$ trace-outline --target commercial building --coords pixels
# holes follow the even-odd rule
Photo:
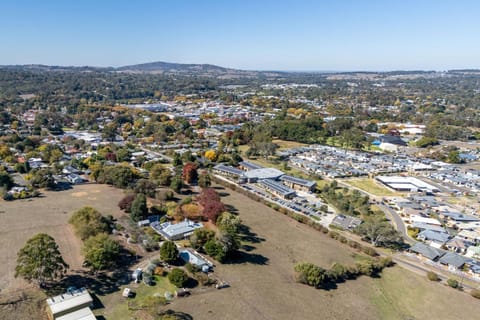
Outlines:
[[[439,189],[432,185],[413,177],[391,176],[376,176],[375,179],[388,187],[397,191],[414,192],[429,192],[431,193],[440,191]]]
[[[295,177],[288,175],[284,175],[280,177],[280,181],[281,181],[287,186],[295,190],[297,190],[307,192],[312,192],[314,191],[316,186],[316,182]]]
[[[269,179],[264,179],[259,181],[259,184],[267,190],[271,192],[282,198],[286,199],[290,199],[294,197],[295,195],[295,191],[273,180]]]

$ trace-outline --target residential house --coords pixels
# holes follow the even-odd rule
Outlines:
[[[480,246],[469,246],[466,251],[465,256],[472,258],[479,259],[480,259]]]
[[[417,235],[417,239],[418,239],[427,243],[431,246],[436,248],[440,248],[443,245],[449,240],[450,236],[446,233],[439,232],[435,232],[430,230],[424,230]]]
[[[471,244],[471,243],[461,238],[455,237],[446,242],[445,245],[447,248],[449,250],[457,253],[464,254],[466,253],[467,249]]]
[[[462,256],[452,252],[448,252],[440,258],[438,262],[443,265],[446,265],[450,271],[455,271],[460,269],[467,263],[467,259]]]
[[[197,252],[191,249],[188,248],[180,250],[179,255],[179,256],[185,263],[189,263],[197,267],[201,270],[205,272],[207,272],[212,268],[213,264]]]
[[[409,248],[409,251],[417,254],[432,261],[436,261],[439,258],[444,254],[444,252],[440,250],[424,244],[419,242],[418,242]]]
[[[150,225],[156,232],[165,238],[170,241],[183,239],[188,238],[196,229],[204,227],[201,222],[194,222],[187,219],[179,223],[174,224],[167,222],[161,224],[158,222],[152,222]]]
[[[477,244],[480,243],[480,231],[477,229],[473,230],[461,230],[457,235],[457,237],[467,241],[471,243]]]
[[[95,320],[96,318],[89,307],[93,305],[93,300],[90,294],[84,287],[80,289],[71,290],[66,293],[47,299],[47,304],[49,308],[49,315],[54,320]]]

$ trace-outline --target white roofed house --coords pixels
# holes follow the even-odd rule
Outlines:
[[[66,293],[47,299],[47,304],[49,308],[49,314],[52,320],[95,320],[96,318],[90,308],[94,301],[88,291],[84,287],[83,288],[70,290]]]
[[[156,232],[168,240],[172,241],[184,239],[188,237],[193,234],[194,230],[204,227],[201,222],[195,222],[185,219],[184,221],[174,224],[167,222],[161,224],[158,222],[152,222],[150,225]]]

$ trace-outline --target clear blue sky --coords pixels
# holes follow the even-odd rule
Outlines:
[[[333,0],[329,1],[285,0],[170,0],[94,0],[1,0],[0,5],[0,64],[28,64],[117,66],[156,61],[188,63],[208,63],[243,69],[292,70],[374,70],[480,68],[480,1],[460,0]]]

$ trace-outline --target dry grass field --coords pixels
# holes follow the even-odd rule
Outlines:
[[[435,283],[431,283],[427,279],[397,267],[387,269],[379,280],[365,277],[339,284],[337,288],[327,291],[314,289],[294,282],[293,267],[298,261],[309,261],[328,268],[333,262],[353,263],[352,251],[347,247],[312,229],[274,211],[235,192],[226,189],[221,191],[230,194],[224,198],[224,202],[236,208],[245,224],[250,227],[251,241],[242,262],[216,266],[216,273],[231,284],[230,288],[193,295],[188,298],[175,300],[169,308],[190,314],[195,320],[212,319],[392,319],[473,319],[480,313],[480,302],[468,295]]]
[[[0,201],[0,258],[0,294],[9,289],[15,289],[23,285],[22,281],[13,279],[17,252],[31,236],[41,232],[46,233],[54,237],[60,248],[62,255],[72,270],[81,269],[82,259],[80,254],[81,240],[75,236],[68,220],[72,212],[84,206],[92,206],[105,215],[111,214],[115,217],[121,216],[121,212],[116,204],[123,196],[123,191],[106,185],[86,184],[77,186],[72,189],[57,192],[47,191],[39,198],[20,200],[8,202]]]
[[[342,182],[348,184],[352,186],[360,189],[376,196],[399,196],[403,195],[399,192],[395,192],[381,185],[372,179],[368,178],[353,178],[349,179],[343,179]]]
[[[220,290],[211,289],[195,291],[190,297],[175,300],[166,308],[189,314],[194,320],[213,319],[306,319],[350,319],[354,320],[371,319],[439,319],[475,319],[480,312],[480,302],[466,294],[430,281],[423,277],[397,267],[385,270],[380,278],[374,279],[365,277],[339,284],[330,290],[317,290],[294,282],[293,266],[298,262],[309,261],[327,268],[334,262],[353,264],[356,256],[351,249],[326,236],[236,192],[220,187],[218,191],[224,195],[223,201],[237,210],[245,225],[249,227],[244,233],[242,252],[236,261],[216,267],[215,276],[230,283],[231,287]],[[67,261],[73,269],[81,268],[80,243],[68,227],[67,221],[71,212],[85,205],[92,205],[104,214],[121,215],[117,205],[124,192],[104,185],[86,185],[62,192],[47,192],[44,197],[30,201],[0,202],[0,239],[2,240],[0,273],[2,289],[0,293],[0,319],[42,319],[41,310],[45,296],[37,291],[28,290],[30,299],[26,302],[15,305],[2,304],[7,297],[5,288],[25,287],[21,280],[12,280],[17,251],[29,237],[38,232],[46,232],[55,237]],[[100,313],[110,320],[115,305],[126,302],[120,299],[119,286],[113,285],[111,289],[97,296],[104,305]]]

